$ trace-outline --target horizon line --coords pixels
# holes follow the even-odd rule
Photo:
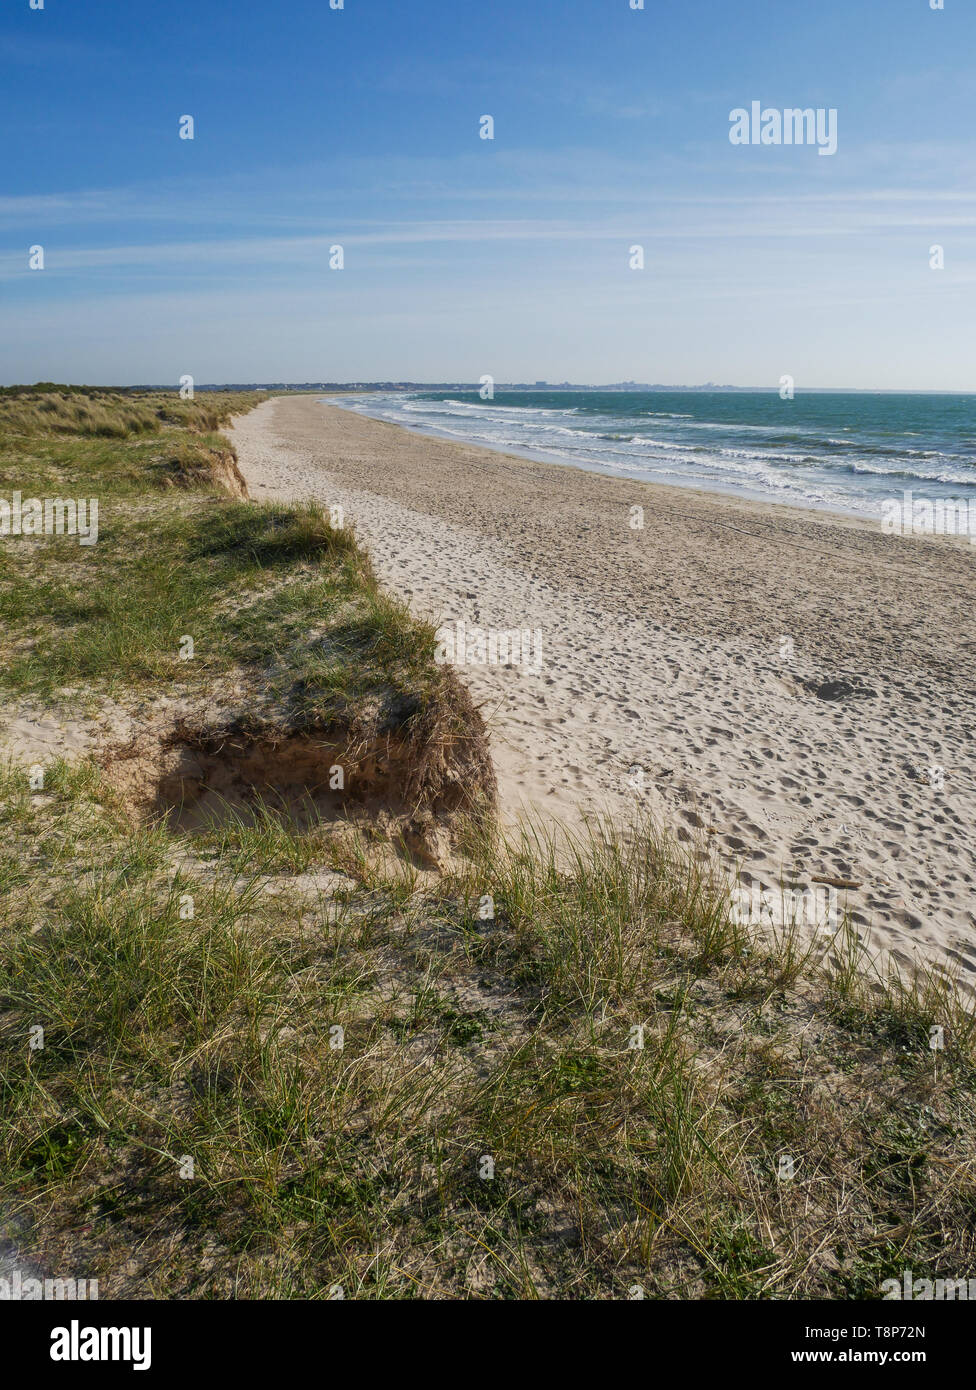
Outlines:
[[[233,381],[198,383],[193,386],[196,391],[230,390],[297,390],[332,392],[395,389],[400,391],[442,389],[480,393],[480,383],[453,380],[409,381],[386,378],[381,380],[337,381]],[[726,392],[779,393],[779,385],[739,385],[728,383],[658,383],[630,382],[592,383],[533,381],[495,381],[493,390],[548,391],[602,391],[620,393],[647,391],[682,391],[710,393]],[[38,381],[33,383],[11,382],[0,385],[1,391],[51,389],[140,391],[180,391],[180,383],[111,383]],[[956,388],[824,386],[801,387],[794,385],[794,396],[805,394],[910,394],[974,396],[976,391]]]

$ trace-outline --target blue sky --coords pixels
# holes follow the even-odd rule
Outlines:
[[[203,0],[184,6],[57,0],[8,0],[0,17],[0,98],[5,136],[0,198],[0,380],[106,383],[200,381],[401,379],[706,382],[772,385],[786,372],[803,386],[976,390],[976,160],[972,106],[976,20],[970,0],[946,0],[943,12],[923,0],[723,0],[646,0],[642,11],[625,0],[354,0],[265,4]],[[838,152],[825,158],[813,147],[731,145],[729,111],[757,100],[765,107],[836,107]],[[28,269],[28,247],[44,246],[44,271]],[[494,116],[495,140],[479,139],[479,118]],[[929,248],[944,246],[945,270],[930,270]],[[194,140],[179,139],[180,116],[194,116]],[[631,245],[644,246],[645,269],[629,268]],[[329,269],[329,247],[343,246],[344,269]]]

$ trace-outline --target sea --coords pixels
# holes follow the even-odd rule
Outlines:
[[[331,401],[348,409],[431,435],[616,476],[883,519],[886,503],[907,497],[965,505],[966,513],[976,521],[976,395],[878,392],[797,392],[792,399],[782,399],[778,391],[558,390],[496,391],[492,399],[482,399],[478,391],[376,391]]]

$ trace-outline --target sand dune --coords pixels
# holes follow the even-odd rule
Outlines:
[[[976,907],[973,841],[976,775],[970,741],[976,715],[976,628],[972,600],[976,552],[963,541],[889,537],[864,522],[622,480],[436,440],[303,397],[271,400],[237,422],[232,434],[253,498],[313,498],[346,509],[386,585],[438,622],[490,629],[541,629],[542,667],[467,665],[464,678],[489,715],[505,814],[531,807],[570,821],[584,810],[628,814],[638,800],[686,837],[705,838],[744,884],[776,885],[792,869],[801,888],[825,877],[861,885],[838,891],[873,944],[907,965],[920,954],[976,981]],[[643,507],[643,528],[634,527],[634,507]]]

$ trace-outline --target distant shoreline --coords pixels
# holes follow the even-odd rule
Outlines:
[[[637,479],[624,471],[592,466],[547,455],[545,451],[518,448],[512,445],[502,446],[481,441],[467,446],[505,457],[515,457],[556,468],[571,469],[622,482],[696,496],[716,496],[754,504],[826,515],[840,524],[851,522],[880,530],[880,522],[871,518],[865,518],[858,513],[811,502],[805,505],[789,502],[776,502],[742,488],[723,487],[717,484],[698,487],[679,482],[672,483],[643,478]],[[390,422],[365,413],[351,412],[359,418],[374,419],[410,433],[451,444],[463,443],[457,438],[433,428],[401,422]],[[349,392],[334,395],[360,394]]]
[[[534,392],[512,393],[496,386],[487,398],[474,390],[389,391],[320,394],[319,400],[433,438],[633,482],[731,498],[881,524],[901,504],[910,516],[914,498],[934,503],[961,502],[966,538],[976,536],[976,483],[962,422],[967,413],[953,396],[938,406],[898,394],[892,407],[871,396],[857,409],[842,404],[836,393],[822,393],[815,404],[764,392],[721,397],[666,393],[630,393],[582,390],[571,393],[539,388]],[[956,524],[929,527],[952,539]]]
[[[238,391],[253,390],[266,391],[270,394],[358,394],[382,391],[422,392],[443,390],[470,391],[478,389],[475,382],[434,382],[371,382],[356,384],[201,384],[197,389],[204,391]],[[517,383],[497,382],[496,389],[501,392],[528,393],[543,390],[554,393],[563,392],[590,391],[623,394],[639,393],[740,394],[775,394],[777,387],[771,386],[634,384],[623,386],[617,384]],[[797,395],[855,395],[942,396],[964,399],[976,397],[976,391],[949,390],[934,388],[810,387],[798,387]],[[119,389],[128,390],[156,390],[168,388],[135,386]]]

